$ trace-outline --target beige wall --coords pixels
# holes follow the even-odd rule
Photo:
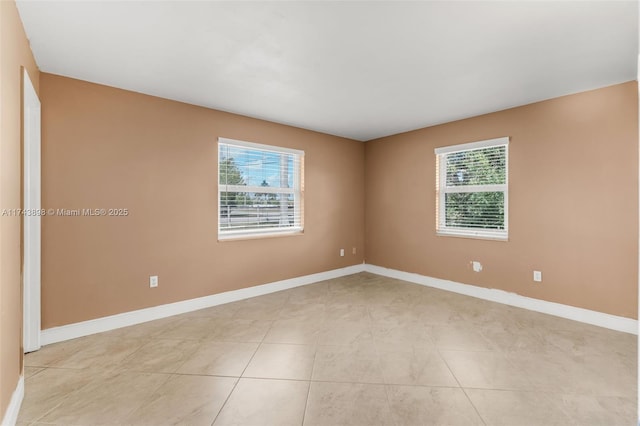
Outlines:
[[[42,288],[42,323],[44,329],[119,313],[363,263],[364,235],[364,143],[349,140],[48,74],[42,73],[40,81],[43,113],[43,206],[50,208],[129,208],[129,217],[45,217],[43,221]],[[238,241],[217,242],[217,140],[218,136],[305,150],[305,235]],[[159,288],[149,289],[149,275],[159,275]],[[339,257],[339,248],[346,248],[346,257]],[[357,248],[357,255],[352,255],[352,246]]]
[[[500,289],[535,298],[632,318],[637,318],[638,200],[638,102],[636,81],[618,85],[366,142],[366,246],[366,261],[371,264],[479,286]],[[505,242],[435,236],[435,159],[433,148],[510,135],[509,158],[509,241]],[[543,271],[543,282],[535,285],[531,275],[534,269]],[[469,262],[479,260],[485,269],[479,273],[473,273]]]
[[[0,1],[0,202],[0,209],[21,208],[21,178],[22,174],[21,159],[22,80],[23,66],[27,69],[37,92],[38,89],[39,74],[27,40],[14,1]],[[19,217],[0,216],[0,420],[4,417],[8,405],[22,371],[22,295],[21,272],[21,222]]]
[[[41,79],[43,108],[43,205],[50,208],[129,208],[132,214],[126,218],[46,217],[43,222],[43,329],[132,310],[361,263],[364,248],[367,263],[485,287],[497,288],[528,296],[632,318],[637,317],[637,85],[633,82],[362,143],[42,73]],[[216,241],[216,139],[220,136],[302,149],[306,150],[305,236],[229,242]],[[435,236],[434,147],[510,135],[510,241],[502,242]],[[535,285],[531,278],[533,268],[543,271],[544,283]],[[485,267],[481,273],[473,273],[468,262],[479,259]],[[160,276],[160,287],[148,289],[148,275]],[[340,247],[346,248],[347,256],[341,259],[337,254]],[[366,245],[362,218],[366,210]],[[358,256],[350,255],[350,247],[358,247]]]

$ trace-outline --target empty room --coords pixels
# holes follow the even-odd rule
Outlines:
[[[639,151],[638,122],[638,1],[64,1],[2,0],[0,6],[0,418],[2,425],[450,425],[581,425],[638,426]]]

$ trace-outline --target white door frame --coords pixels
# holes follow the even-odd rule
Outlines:
[[[40,339],[41,325],[41,217],[38,213],[41,209],[41,104],[26,69],[23,72],[23,123],[24,145],[23,155],[24,159],[23,172],[23,200],[25,213],[22,217],[24,238],[23,275],[23,343],[25,353],[37,350],[41,347]]]

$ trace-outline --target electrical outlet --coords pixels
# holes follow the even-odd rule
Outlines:
[[[345,253],[344,249],[342,247],[340,250],[340,256],[343,257],[344,257]]]
[[[542,282],[542,272],[540,271],[535,271],[534,269],[533,274],[533,280],[536,282]]]
[[[472,261],[472,267],[474,272],[481,272],[483,268],[481,263],[477,261]]]
[[[149,279],[149,287],[152,288],[158,287],[158,276],[150,276]]]
[[[353,247],[352,250],[352,254],[355,255],[356,255],[357,252],[356,247]]]

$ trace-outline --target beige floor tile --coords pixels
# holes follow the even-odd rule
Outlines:
[[[373,306],[367,307],[372,324],[380,328],[392,328],[410,326],[414,326],[421,323],[415,312],[410,308],[403,304],[397,304],[393,305]]]
[[[318,334],[317,343],[321,345],[342,345],[369,344],[373,343],[373,336],[369,322],[362,320],[326,320]]]
[[[280,306],[287,302],[289,298],[289,294],[288,290],[284,290],[268,294],[263,295],[240,301],[239,303],[249,303],[247,304],[260,303],[269,304],[273,306],[280,305]]]
[[[275,344],[268,344],[262,343],[258,349],[243,374],[243,377],[285,379],[306,380],[310,380],[315,356],[315,346],[311,345]]]
[[[35,422],[31,423],[22,423],[18,422],[20,423],[16,423],[16,426],[27,426],[25,425],[34,426],[51,426],[56,424],[48,423]],[[59,425],[62,426],[66,426],[64,425]]]
[[[443,425],[456,426],[479,425],[484,424],[462,389],[458,388],[435,388],[416,386],[387,386],[387,390],[391,412],[396,425]]]
[[[137,351],[121,362],[120,368],[129,371],[144,372],[171,373],[176,371],[185,361],[199,346],[199,342],[191,340],[154,339],[143,346]]]
[[[48,367],[65,359],[77,351],[81,350],[93,342],[92,336],[88,336],[62,342],[46,345],[37,351],[31,352],[24,355],[24,363],[25,367]]]
[[[272,324],[272,321],[268,320],[261,320],[239,319],[234,318],[220,323],[213,334],[209,338],[210,340],[217,341],[246,342],[261,342]]]
[[[19,421],[26,422],[36,421],[56,407],[71,393],[87,385],[90,381],[95,380],[95,376],[93,372],[86,370],[48,368],[35,375],[25,378],[25,395],[18,418]]]
[[[33,367],[25,366],[24,369],[24,375],[25,379],[30,377],[41,372],[45,370],[45,368],[43,367]]]
[[[367,306],[359,303],[327,303],[325,311],[326,317],[326,321],[331,321],[335,322],[344,321],[362,322],[369,323],[371,320]]]
[[[155,337],[161,334],[172,327],[179,319],[183,318],[182,314],[143,323],[114,330],[100,334],[107,337],[114,337],[126,339],[147,339]]]
[[[99,378],[92,381],[80,389],[70,394],[55,408],[42,418],[40,422],[68,425],[96,425],[121,423],[151,395],[161,385],[170,377],[164,374],[150,374],[127,372],[113,375],[107,378]]]
[[[385,383],[379,356],[374,345],[370,344],[361,344],[359,345],[321,346],[317,347],[313,371],[312,379],[322,381],[346,382],[359,383]]]
[[[503,352],[520,352],[538,353],[557,352],[557,348],[547,343],[535,329],[518,326],[511,324],[506,320],[489,326],[487,325],[480,328],[481,333],[491,344],[495,348]]]
[[[302,422],[310,382],[302,381],[255,379],[241,378],[214,422],[214,426],[233,425],[258,425],[299,426]]]
[[[37,351],[25,356],[25,366],[43,366],[82,369],[87,368],[111,368],[117,365],[145,344],[148,340],[121,338],[113,336],[104,336],[97,334],[94,335],[46,346]]]
[[[481,351],[493,350],[494,348],[488,340],[481,334],[480,329],[467,323],[466,325],[457,325],[453,326],[439,325],[431,326],[429,332],[434,343],[439,349],[448,350]]]
[[[467,323],[485,327],[490,327],[494,324],[499,323],[503,321],[510,316],[513,309],[518,309],[488,301],[469,298],[463,298],[450,303],[451,309],[456,312],[459,312],[461,316]]]
[[[556,349],[555,352],[542,353],[521,352],[510,352],[507,357],[512,365],[531,382],[533,389],[545,392],[572,393],[579,393],[592,394],[601,390],[597,384],[598,374],[588,369],[583,359],[569,355]]]
[[[183,314],[181,317],[186,317],[191,318],[198,317],[221,318],[229,318],[233,317],[235,313],[238,309],[240,307],[238,303],[234,302],[215,306]]]
[[[380,425],[390,425],[394,424],[384,385],[322,382],[312,382],[309,395],[304,421],[304,426],[324,425],[328,426],[347,425],[365,425],[369,426]]]
[[[559,401],[560,407],[569,418],[572,425],[589,426],[612,425],[610,426],[636,425],[637,421],[637,400],[633,400],[619,397],[599,397],[579,395],[552,395],[549,397]]]
[[[488,352],[450,351],[440,351],[443,358],[463,388],[501,389],[524,390],[533,388],[531,383],[523,372],[519,370],[510,363],[506,356],[498,352]]]
[[[418,306],[413,309],[414,313],[419,316],[420,320],[426,325],[454,326],[458,325],[467,324],[459,311],[445,301],[431,301]]]
[[[320,282],[312,285],[298,287],[287,291],[288,295],[287,303],[293,304],[294,303],[326,303],[328,292],[328,286],[327,282]]]
[[[510,316],[513,324],[530,327],[542,330],[582,330],[585,324],[551,315],[544,314],[524,309],[514,309]]]
[[[592,355],[592,356],[577,357],[584,361],[585,366],[594,380],[594,384],[598,390],[596,395],[605,396],[609,396],[628,397],[632,394],[637,394],[637,363],[630,365],[621,361],[618,357],[614,356]]]
[[[362,424],[370,418],[372,423],[421,424],[473,424],[477,421],[461,393],[466,391],[487,424],[560,424],[617,426],[634,417],[637,394],[637,337],[627,334],[366,273],[361,273],[47,346],[25,357],[25,396],[19,419],[21,423],[93,424],[122,422],[135,412],[128,423],[164,423],[153,416],[171,412],[171,421],[185,424],[211,421],[228,387],[247,369],[246,375],[300,378],[296,380],[242,378],[217,417],[218,424],[302,424],[311,373],[314,391],[307,408],[306,424]]]
[[[631,364],[637,364],[637,343],[631,334],[607,330],[585,324],[574,325],[572,330],[552,329],[539,330],[542,337],[548,345],[565,352],[570,355],[589,357],[595,357],[600,356],[617,358],[621,361],[632,361]]]
[[[372,325],[372,335],[377,346],[383,350],[387,348],[410,348],[419,347],[425,350],[435,348],[435,345],[431,337],[430,328],[418,322],[412,324],[400,325],[384,325],[376,324]]]
[[[621,362],[615,357],[607,357],[595,355],[589,356],[582,356],[570,355],[561,351],[542,354],[520,352],[507,354],[510,362],[527,377],[535,389],[547,392],[552,392],[607,396],[631,397],[637,393],[637,369],[636,365],[629,366]]]
[[[368,307],[373,308],[388,306],[404,306],[407,310],[420,305],[424,302],[423,293],[424,287],[419,285],[404,283],[400,281],[396,281],[396,283],[391,285],[388,282],[382,281],[373,288],[373,291],[366,292],[364,300]]]
[[[379,350],[380,362],[381,368],[385,383],[390,384],[395,384],[458,387],[458,383],[445,362],[437,351],[419,348],[397,349],[388,348],[384,350]]]
[[[323,303],[286,303],[278,314],[278,319],[295,319],[300,321],[321,323],[324,321],[326,314],[326,305]]]
[[[157,389],[155,393],[124,421],[128,424],[157,426],[155,425],[200,425],[207,426],[211,425],[232,390],[238,379],[234,378],[184,375],[174,375]]]
[[[343,288],[330,290],[328,294],[327,301],[327,306],[344,305],[349,305],[360,304],[366,308],[365,299],[365,290],[356,288],[351,288],[345,287]]]
[[[211,375],[215,375],[239,377],[246,367],[258,347],[258,343],[216,342],[202,342],[195,352],[188,356],[183,364],[178,368],[177,373],[188,374]]]
[[[161,333],[156,336],[157,337],[165,339],[188,340],[203,340],[208,339],[215,331],[219,320],[218,318],[202,317],[186,317],[178,316],[172,325],[168,327]]]
[[[302,344],[313,344],[317,342],[321,328],[323,327],[323,323],[312,320],[302,320],[294,318],[275,320],[264,338],[264,343],[279,343]]]
[[[282,303],[273,304],[268,301],[244,303],[235,312],[233,317],[238,319],[261,320],[273,320],[278,319],[283,307]]]
[[[515,426],[564,426],[570,424],[570,420],[560,407],[545,395],[537,392],[472,389],[466,389],[465,391],[478,411],[481,417],[488,426],[494,425]]]

